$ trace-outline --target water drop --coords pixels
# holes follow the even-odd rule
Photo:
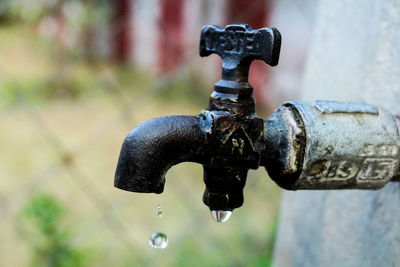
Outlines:
[[[157,215],[158,217],[162,217],[162,212],[161,208],[160,203],[158,203],[157,210]]]
[[[168,239],[166,235],[164,233],[156,232],[150,237],[149,241],[149,245],[154,248],[161,249],[163,249],[167,247],[168,243]]]
[[[230,210],[211,210],[212,217],[215,218],[213,219],[219,223],[222,223],[227,221],[230,217],[232,213],[232,211]]]

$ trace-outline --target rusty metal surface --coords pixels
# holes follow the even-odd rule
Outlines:
[[[121,189],[134,192],[155,193],[162,193],[165,181],[165,174],[170,167],[181,162],[188,161],[203,163],[206,146],[206,134],[204,130],[204,123],[201,124],[199,116],[169,116],[150,120],[141,124],[131,131],[126,138],[122,146],[114,181],[114,185]]]
[[[280,45],[280,34],[275,28],[267,28],[253,30],[249,25],[228,25],[225,29],[212,25],[203,27],[201,34],[200,49],[200,56],[206,56],[215,53],[222,57],[222,78],[214,85],[214,91],[211,95],[208,110],[202,111],[199,116],[175,116],[155,119],[144,123],[135,128],[126,138],[122,147],[114,182],[115,186],[121,189],[137,192],[160,193],[164,190],[165,174],[170,167],[180,162],[187,161],[193,161],[204,165],[204,180],[206,187],[203,198],[204,203],[214,210],[230,210],[239,207],[243,204],[243,188],[246,182],[248,169],[257,169],[260,164],[262,151],[265,151],[264,134],[264,120],[255,114],[255,102],[252,94],[253,88],[248,83],[248,73],[251,62],[256,59],[262,60],[273,66],[277,65],[279,57]]]
[[[378,189],[384,186],[391,180],[395,180],[400,166],[400,137],[395,117],[390,112],[372,105],[332,101],[317,101],[311,102],[291,101],[286,103],[269,117],[280,117],[283,125],[280,129],[285,127],[290,129],[284,134],[286,138],[280,147],[274,146],[279,152],[287,151],[287,154],[277,155],[273,160],[281,163],[282,167],[278,164],[267,164],[267,168],[270,175],[279,185],[287,189],[295,190],[300,189]],[[293,143],[303,135],[305,136],[304,143],[300,142],[300,146],[294,147]],[[296,161],[296,164],[289,164],[289,160]],[[273,138],[270,134],[271,139],[275,140],[282,135]],[[301,120],[301,125],[293,122]],[[300,161],[298,154],[301,150]]]
[[[303,189],[379,189],[392,180],[399,180],[400,153],[399,118],[382,109],[366,104],[326,101],[303,102],[293,101],[285,103],[265,121],[255,114],[255,102],[252,94],[253,89],[248,82],[248,73],[251,62],[257,58],[273,66],[277,65],[279,57],[281,38],[279,32],[274,28],[266,28],[255,30],[244,24],[229,25],[224,29],[214,25],[204,26],[201,33],[200,56],[206,56],[215,53],[222,57],[222,78],[215,85],[209,101],[209,107],[198,116],[173,116],[154,119],[137,126],[126,138],[122,147],[113,185],[121,189],[135,192],[154,193],[163,193],[166,173],[171,166],[186,161],[196,162],[204,165],[204,180],[206,187],[202,201],[213,210],[232,210],[243,205],[243,190],[249,169],[256,169],[260,166],[265,166],[272,179],[281,187],[292,190]]]
[[[306,135],[303,122],[297,110],[291,106],[287,106],[283,105],[273,112],[265,122],[265,139],[266,147],[263,156],[263,165],[267,170],[271,178],[279,185],[284,188],[290,188],[292,184],[296,183],[302,171],[302,163],[304,160],[304,152],[306,144]]]
[[[278,30],[274,28],[265,28],[254,30],[248,25],[244,24],[227,25],[225,29],[215,25],[210,25],[204,26],[201,32],[200,45],[200,57],[208,56],[213,53],[218,54],[222,59],[222,77],[221,81],[247,81],[249,68],[252,61],[257,59],[262,60],[272,66],[278,65],[281,43],[281,36]],[[233,92],[237,92],[237,88],[233,88]]]

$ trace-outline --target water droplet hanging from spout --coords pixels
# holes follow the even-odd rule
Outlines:
[[[230,217],[232,213],[232,211],[230,210],[211,210],[212,217],[215,218],[213,219],[219,223],[222,223],[227,221]]]

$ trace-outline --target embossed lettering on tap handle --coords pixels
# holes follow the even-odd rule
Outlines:
[[[162,193],[165,181],[165,175],[170,167],[181,162],[190,161],[204,164],[204,180],[206,187],[203,197],[203,202],[213,210],[232,210],[243,205],[243,188],[246,182],[248,169],[257,169],[262,161],[261,155],[265,148],[264,135],[264,120],[255,114],[255,103],[252,93],[253,89],[248,82],[248,73],[250,65],[253,60],[262,60],[273,67],[278,64],[281,41],[280,33],[274,28],[266,28],[254,30],[249,26],[244,24],[228,25],[225,29],[214,25],[204,26],[201,32],[200,56],[204,57],[214,53],[218,54],[222,59],[222,78],[215,85],[209,101],[209,107],[198,116],[173,116],[154,119],[137,126],[126,138],[122,147],[115,176],[114,185],[121,189],[135,192],[156,193]]]
[[[212,210],[232,210],[243,205],[243,189],[246,182],[248,170],[264,166],[273,180],[280,186],[288,190],[307,189],[379,189],[391,181],[398,181],[400,176],[400,119],[385,110],[371,105],[330,101],[316,101],[312,102],[290,101],[285,103],[269,116],[265,121],[255,114],[255,102],[252,94],[253,89],[248,82],[248,74],[250,65],[253,60],[262,60],[272,66],[277,65],[281,46],[281,36],[276,28],[266,28],[255,30],[244,24],[234,24],[223,28],[212,25],[202,27],[200,43],[200,56],[204,57],[214,53],[222,57],[222,77],[214,86],[214,90],[210,96],[208,109],[203,111],[197,116],[173,116],[157,118],[140,124],[129,133],[122,146],[114,181],[116,187],[128,191],[150,193],[163,193],[166,173],[170,167],[181,162],[189,161],[202,164],[204,168],[204,180],[206,187],[202,200]]]
[[[238,24],[234,25],[229,25],[224,29],[218,26],[212,25],[204,26],[201,33],[200,46],[200,57],[208,56],[213,53],[218,54],[222,59],[222,80],[247,81],[249,68],[252,61],[257,59],[265,61],[268,65],[275,66],[278,64],[281,44],[281,36],[278,30],[274,28],[265,28],[254,30],[249,25]]]

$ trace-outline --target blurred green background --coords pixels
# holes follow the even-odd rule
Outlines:
[[[25,5],[23,1],[2,1],[0,5],[0,157],[1,161],[0,178],[0,266],[268,266],[271,260],[275,233],[280,191],[270,180],[263,168],[250,172],[245,189],[245,202],[242,208],[235,210],[230,220],[218,225],[211,217],[209,210],[202,202],[203,187],[202,168],[199,164],[184,163],[174,167],[168,172],[164,194],[139,194],[122,191],[113,187],[113,177],[122,141],[130,130],[139,123],[154,117],[178,114],[196,115],[206,106],[214,81],[203,77],[192,65],[183,67],[172,74],[156,75],[132,65],[115,61],[95,53],[84,37],[72,45],[67,45],[56,35],[48,36],[40,32],[40,25],[49,14],[57,14],[65,1],[42,1],[44,5]],[[73,21],[66,21],[72,34],[86,37],[90,29],[103,26],[111,16],[106,5],[97,5],[95,1],[81,1],[81,12]],[[148,247],[148,238],[156,231],[167,233],[169,240],[169,246],[162,251]],[[156,217],[157,203],[161,204],[163,217]],[[196,47],[193,53],[197,57]]]

